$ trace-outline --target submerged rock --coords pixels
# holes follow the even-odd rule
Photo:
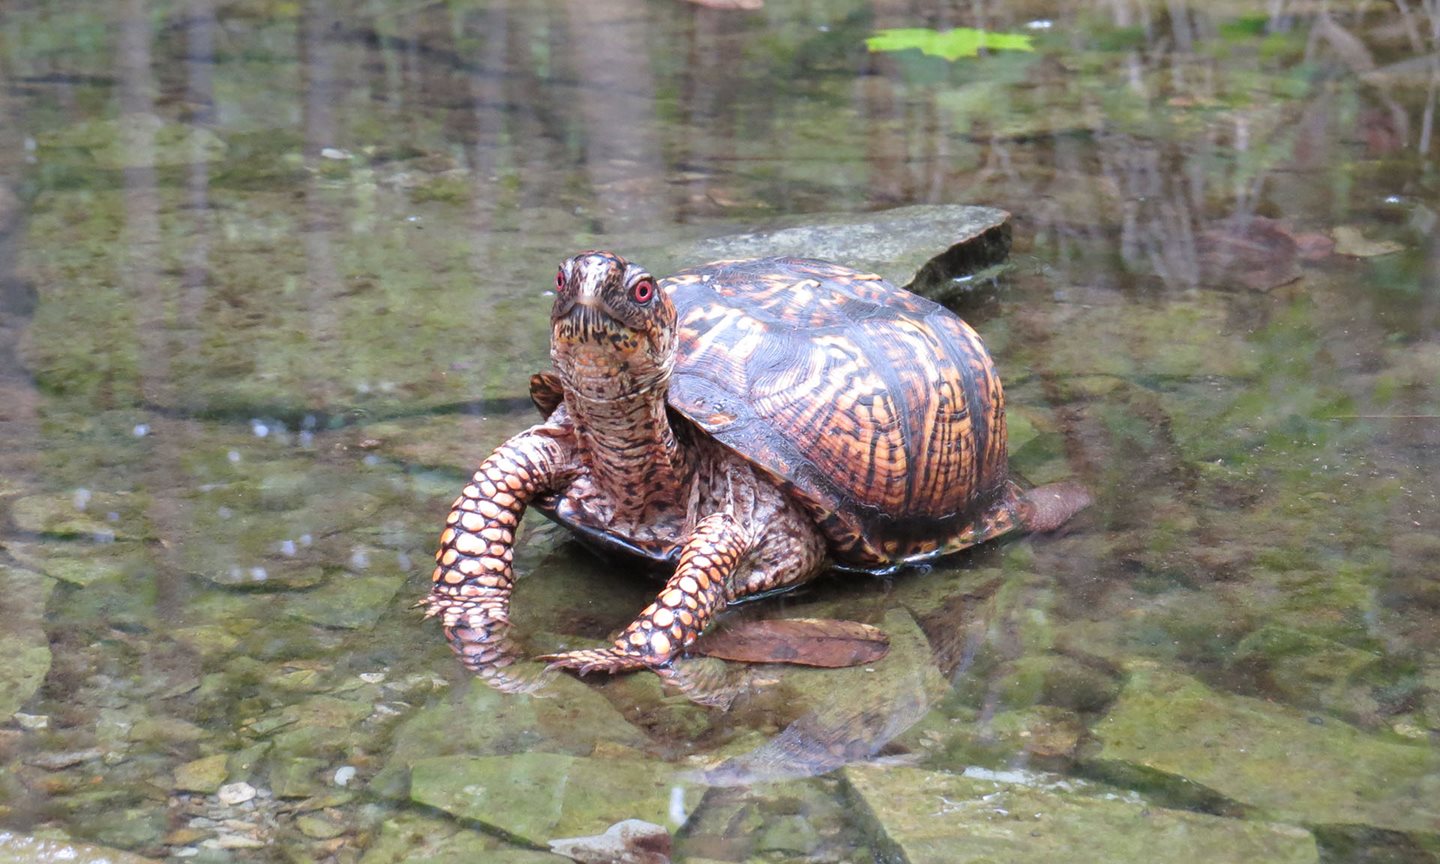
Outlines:
[[[518,848],[478,830],[457,826],[454,821],[440,816],[401,811],[381,825],[377,836],[365,851],[358,864],[407,864],[420,861],[435,864],[567,864],[567,859],[552,853]]]
[[[49,671],[52,658],[47,634],[43,626],[43,616],[47,600],[55,585],[54,580],[35,572],[0,565],[0,619],[6,623],[0,630],[0,655],[6,659],[0,666],[0,722],[7,720],[27,702],[44,680]]]
[[[228,754],[221,753],[191,761],[178,766],[174,772],[174,788],[181,791],[195,792],[207,794],[220,790],[228,774]]]
[[[409,795],[406,783],[411,764],[437,755],[458,758],[539,750],[582,756],[593,755],[601,745],[639,752],[649,740],[592,687],[570,676],[551,679],[539,696],[510,696],[496,691],[475,680],[468,680],[466,693],[450,695],[423,708],[401,726],[393,740],[390,759],[369,786],[373,790],[396,798]]]
[[[779,734],[749,752],[739,755],[704,773],[705,782],[717,785],[731,785],[823,774],[855,760],[868,758],[922,719],[949,686],[934,663],[930,644],[912,617],[902,608],[887,613],[880,626],[890,638],[890,652],[881,660],[868,666],[829,670],[794,668],[785,677],[786,704],[802,710]]]
[[[411,775],[411,800],[487,826],[509,837],[541,847],[552,837],[600,833],[618,821],[636,818],[672,827],[682,824],[699,799],[699,788],[682,783],[663,766],[652,762],[582,758],[552,753],[521,753],[512,755],[468,758],[440,757],[415,761]]]
[[[1396,742],[1368,734],[1339,721],[1257,699],[1216,692],[1195,679],[1146,663],[1133,665],[1129,682],[1110,712],[1093,730],[1104,746],[1094,759],[1097,769],[1122,772],[1126,767],[1165,774],[1204,787],[1275,818],[1312,825],[1366,825],[1393,831],[1440,832],[1440,757],[1432,748]]]
[[[90,538],[104,542],[120,540],[151,540],[151,533],[145,515],[150,502],[146,496],[122,492],[93,492],[87,489],[77,489],[72,492],[35,494],[18,499],[10,503],[10,516],[19,530],[43,535]]]
[[[844,774],[883,843],[905,864],[959,864],[1002,861],[1013,863],[1082,860],[1112,863],[1165,861],[1171,864],[1265,861],[1307,863],[1319,861],[1314,838],[1302,829],[1288,825],[1238,820],[1155,807],[1141,801],[1129,801],[1083,793],[1066,784],[1047,788],[906,768],[867,765],[846,767]]]
[[[65,862],[69,864],[149,864],[156,860],[110,848],[11,832],[0,828],[0,864],[36,864],[40,862]]]

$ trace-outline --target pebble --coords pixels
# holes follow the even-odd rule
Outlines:
[[[354,766],[343,766],[335,771],[333,778],[334,784],[341,787],[346,787],[351,780],[355,777],[357,770]]]
[[[257,791],[254,787],[244,781],[221,786],[217,794],[220,801],[227,805],[237,805],[251,800],[256,797]]]
[[[32,731],[39,730],[48,728],[50,719],[48,715],[37,715],[18,712],[12,715],[21,728]]]

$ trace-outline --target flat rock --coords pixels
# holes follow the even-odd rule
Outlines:
[[[144,512],[149,503],[147,496],[121,492],[93,492],[82,488],[72,492],[35,494],[14,500],[10,505],[10,516],[19,530],[43,535],[86,538],[104,541],[149,539],[151,535]]]
[[[0,655],[7,659],[0,666],[0,722],[7,720],[24,705],[39,687],[50,670],[51,656],[48,637],[42,624],[46,603],[56,583],[53,579],[31,571],[0,565],[0,619],[6,623],[0,630]]]
[[[40,862],[65,862],[69,864],[150,864],[156,860],[105,847],[16,833],[0,829],[0,864],[36,864]]]
[[[860,269],[876,271],[890,281],[920,294],[940,299],[953,292],[954,281],[1005,261],[1011,244],[1010,213],[995,208],[958,205],[918,205],[867,214],[837,216],[777,230],[725,236],[701,241],[693,251],[693,263],[713,259],[773,256],[798,256],[825,259]]]
[[[852,764],[842,774],[862,804],[884,846],[905,864],[960,864],[1001,861],[1017,864],[1026,862],[1091,861],[1112,863],[1165,861],[1174,864],[1216,864],[1220,862],[1318,862],[1315,839],[1304,829],[1289,825],[1231,819],[1151,806],[1145,803],[1092,795],[1059,785],[1049,788],[898,767]]]
[[[542,847],[552,838],[598,834],[624,819],[640,819],[674,829],[699,801],[700,788],[681,783],[664,764],[645,761],[584,758],[552,753],[521,753],[512,755],[465,758],[437,757],[414,762],[411,774],[411,800],[465,819],[476,821],[521,842]]]
[[[518,848],[478,830],[457,826],[454,821],[437,815],[408,812],[400,812],[381,824],[377,836],[366,849],[359,864],[405,864],[422,861],[435,864],[569,864],[569,859],[547,852]]]
[[[188,762],[177,767],[174,772],[174,788],[178,790],[208,794],[219,790],[227,777],[228,754],[220,753]]]
[[[467,682],[468,691],[433,702],[405,722],[395,734],[389,761],[369,786],[379,794],[395,797],[409,796],[406,780],[411,764],[430,757],[464,758],[482,755],[500,755],[542,748],[557,753],[589,757],[601,746],[638,750],[647,746],[649,740],[592,687],[567,675],[553,678],[537,696],[516,696],[499,693],[472,679]]]
[[[784,676],[785,704],[796,710],[794,718],[781,732],[749,752],[740,754],[704,773],[707,784],[732,785],[824,774],[852,760],[868,758],[922,719],[949,686],[934,662],[930,644],[913,618],[903,609],[892,609],[879,624],[890,640],[889,654],[875,663],[844,669],[791,668]]]
[[[1312,825],[1363,825],[1398,831],[1440,833],[1440,755],[1431,747],[1401,743],[1369,734],[1332,718],[1316,716],[1265,701],[1213,691],[1197,680],[1147,663],[1130,666],[1130,679],[1109,714],[1092,730],[1104,747],[1094,759],[1100,769],[1114,763],[1162,773],[1200,785],[1276,819]]]

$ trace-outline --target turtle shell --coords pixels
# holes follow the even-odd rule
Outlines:
[[[733,451],[778,479],[809,511],[829,540],[835,563],[862,569],[876,569],[968,546],[987,514],[1008,490],[1003,391],[995,367],[978,334],[951,311],[875,276],[816,259],[773,258],[710,263],[660,280],[678,310],[679,345],[668,397],[671,407]]]

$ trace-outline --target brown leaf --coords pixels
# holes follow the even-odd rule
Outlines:
[[[765,619],[739,622],[718,628],[702,637],[691,649],[695,652],[722,659],[753,663],[785,663],[832,668],[855,666],[878,661],[888,652],[889,640],[884,632],[875,627],[857,622],[833,619]]]
[[[1302,275],[1297,263],[1297,249],[1295,241],[1279,222],[1263,217],[1254,216],[1227,220],[1211,224],[1199,233],[1196,243],[1201,283],[1214,286],[1240,286],[1257,291],[1265,291],[1299,279]]]

